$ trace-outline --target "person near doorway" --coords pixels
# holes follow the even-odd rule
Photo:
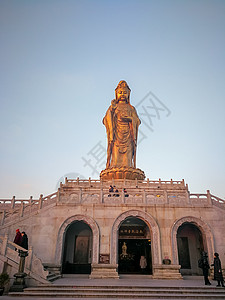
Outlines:
[[[203,273],[205,284],[206,285],[211,285],[211,284],[208,278],[208,272],[210,268],[208,261],[208,259],[207,252],[202,251],[204,252],[202,252],[202,256],[199,260],[198,263],[199,269],[200,267],[203,271]]]
[[[224,283],[222,271],[221,262],[219,258],[219,254],[217,253],[218,252],[214,253],[214,263],[211,265],[214,266],[214,277],[216,281],[217,279],[217,283],[218,281],[217,287],[221,287],[220,286],[224,287]]]
[[[144,273],[147,266],[147,262],[145,256],[141,256],[140,261],[140,265],[142,273]]]

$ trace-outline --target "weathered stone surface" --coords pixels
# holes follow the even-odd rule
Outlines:
[[[114,266],[118,264],[118,231],[123,221],[130,217],[140,218],[148,225],[151,242],[153,278],[180,278],[177,242],[178,229],[184,224],[195,225],[204,237],[204,246],[207,250],[210,262],[212,261],[214,251],[219,252],[223,267],[225,265],[223,232],[225,232],[225,204],[223,200],[208,193],[204,195],[190,194],[184,181],[154,181],[116,180],[112,181],[86,180],[67,180],[65,184],[62,184],[60,190],[56,193],[38,200],[33,200],[37,204],[28,203],[20,207],[16,207],[12,211],[10,200],[8,204],[2,200],[6,212],[2,221],[0,235],[8,234],[9,240],[13,241],[16,227],[25,230],[29,238],[29,245],[33,245],[33,253],[47,266],[57,265],[59,270],[62,263],[65,233],[71,224],[78,221],[82,221],[90,226],[93,236],[91,263],[94,267],[92,276],[114,276],[116,271],[100,265],[100,254],[109,253],[110,264]],[[119,197],[109,196],[109,187],[112,183],[118,188]],[[171,260],[171,265],[166,266],[161,263],[166,256]],[[43,269],[36,266],[34,260],[33,271],[43,273]],[[79,195],[79,203],[69,196],[74,193]],[[94,204],[91,195],[98,193],[98,200]],[[195,265],[190,272],[199,272]],[[125,187],[129,196],[125,197],[123,191]],[[178,201],[181,195],[183,201]],[[197,200],[199,205],[193,205]],[[11,248],[13,255],[17,254]],[[85,192],[85,198],[82,197]]]

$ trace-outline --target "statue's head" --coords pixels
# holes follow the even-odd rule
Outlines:
[[[115,88],[116,102],[124,102],[129,103],[130,101],[130,91],[131,91],[127,83],[125,82],[127,81],[121,80],[118,85],[116,89]]]

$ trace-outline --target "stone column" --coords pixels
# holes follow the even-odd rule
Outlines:
[[[24,272],[25,260],[26,256],[28,256],[28,251],[25,251],[19,250],[19,253],[20,259],[18,272],[15,274],[14,275],[15,279],[12,286],[11,286],[9,291],[12,292],[22,292],[26,286],[25,281],[25,277],[28,275]]]

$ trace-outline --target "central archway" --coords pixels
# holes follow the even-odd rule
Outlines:
[[[121,214],[115,221],[112,228],[111,239],[111,263],[114,264],[118,264],[119,259],[118,255],[119,253],[118,249],[119,245],[119,230],[123,222],[130,217],[139,219],[143,221],[145,223],[149,230],[151,242],[152,264],[153,269],[154,265],[161,264],[161,254],[160,235],[158,226],[155,220],[152,216],[145,212],[137,210],[131,210]]]
[[[122,223],[119,228],[118,253],[118,274],[152,274],[152,266],[151,243],[151,236],[150,231],[146,223],[142,220],[138,218],[134,217],[127,217]]]

